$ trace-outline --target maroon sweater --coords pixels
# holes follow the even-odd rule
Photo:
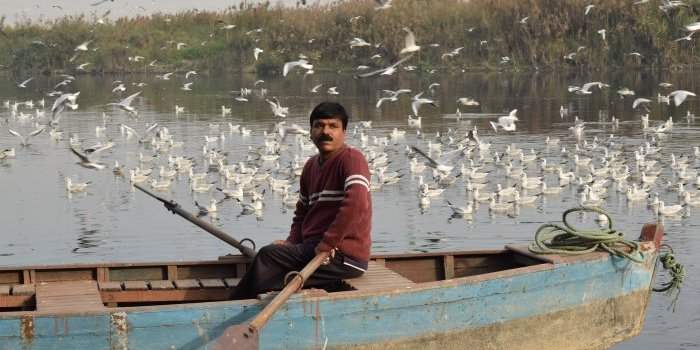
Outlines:
[[[312,156],[305,164],[300,181],[300,192],[289,236],[287,240],[292,243],[318,242],[321,252],[337,248],[346,256],[366,266],[370,256],[371,239],[370,235],[372,212],[369,184],[370,175],[367,162],[361,152],[347,145],[321,164],[319,155]]]

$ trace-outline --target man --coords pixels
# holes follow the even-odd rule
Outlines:
[[[319,152],[306,162],[300,180],[300,192],[289,235],[286,240],[279,240],[259,250],[250,268],[237,286],[234,299],[255,298],[258,294],[283,288],[285,275],[291,271],[300,271],[319,252],[330,252],[331,256],[303,285],[321,287],[331,285],[343,279],[358,277],[365,272],[370,255],[371,238],[370,233],[372,212],[369,182],[370,176],[367,162],[361,152],[345,144],[346,129],[349,117],[342,105],[332,102],[323,102],[315,107],[310,116],[310,135]]]

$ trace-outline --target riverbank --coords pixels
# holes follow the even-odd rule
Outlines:
[[[344,1],[329,5],[302,6],[294,8],[264,5],[242,5],[219,12],[194,11],[111,20],[94,15],[62,18],[48,23],[23,23],[2,27],[0,38],[0,66],[18,75],[49,73],[91,73],[162,72],[196,70],[209,73],[245,71],[266,75],[280,73],[284,62],[298,59],[302,54],[318,69],[353,69],[358,66],[380,67],[393,63],[404,44],[404,27],[411,27],[422,50],[405,65],[413,65],[417,71],[430,71],[434,69],[465,70],[531,69],[546,70],[566,67],[582,70],[643,67],[670,69],[691,66],[698,62],[692,36],[687,40],[676,40],[688,35],[683,26],[695,21],[693,15],[698,9],[686,6],[663,10],[653,3],[634,5],[622,0],[613,0],[587,7],[580,2],[543,0],[474,0],[467,2],[456,0],[427,1],[423,0],[395,0],[391,8],[378,10],[374,1]],[[357,36],[372,45],[350,48],[350,40]],[[253,52],[256,48],[263,50],[255,60]]]

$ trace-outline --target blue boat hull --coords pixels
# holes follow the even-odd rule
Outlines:
[[[551,264],[543,264],[442,281],[420,283],[408,288],[330,293],[309,289],[293,296],[262,330],[260,344],[262,349],[310,349],[355,347],[384,349],[388,348],[483,349],[602,349],[639,332],[643,323],[657,256],[653,244],[649,243],[642,264],[601,253],[594,253],[582,258],[574,258]],[[191,304],[117,308],[100,313],[51,315],[34,312],[0,314],[0,349],[209,349],[231,341],[222,336],[227,327],[242,323],[256,315],[263,303],[255,301],[225,301]]]

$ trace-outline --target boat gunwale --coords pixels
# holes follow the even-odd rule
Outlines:
[[[421,292],[432,289],[448,288],[480,283],[485,281],[506,278],[524,274],[556,269],[572,264],[612,259],[612,255],[606,252],[593,252],[586,254],[562,257],[567,260],[556,264],[544,261],[542,263],[473,275],[442,280],[415,283],[415,286],[398,288],[392,287],[380,288],[369,290],[354,290],[329,293],[319,289],[306,289],[293,296],[291,300],[300,300],[304,302],[331,301]],[[44,317],[48,316],[63,317],[68,315],[81,316],[108,315],[117,312],[141,312],[188,309],[195,308],[206,308],[227,305],[239,305],[254,306],[259,304],[275,294],[274,292],[263,295],[256,299],[191,302],[176,304],[167,304],[144,306],[127,306],[113,307],[99,310],[80,312],[44,312],[35,310],[29,311],[13,311],[0,313],[0,319],[13,318],[20,316],[31,315],[35,317]],[[642,242],[642,250],[655,250],[652,242]],[[509,252],[508,248],[499,252]],[[424,255],[414,254],[420,257]]]

